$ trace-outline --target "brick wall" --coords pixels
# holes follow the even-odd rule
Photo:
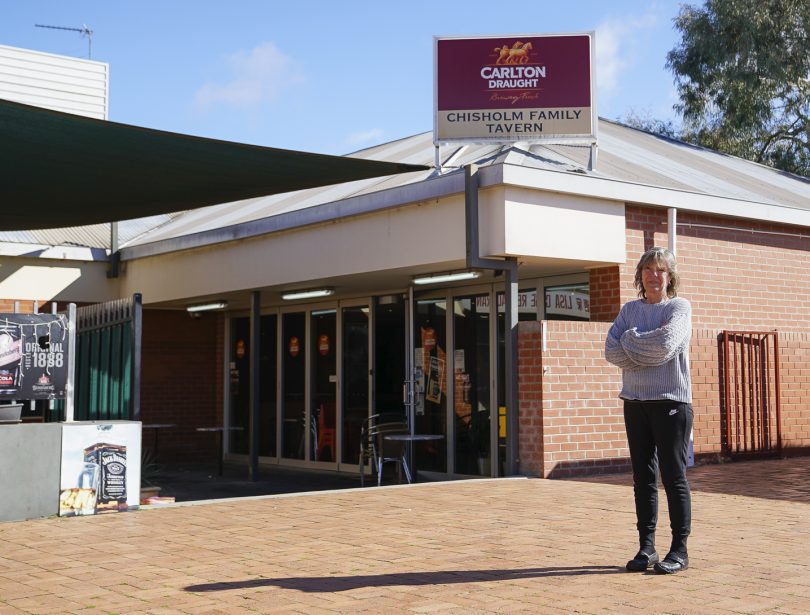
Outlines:
[[[582,323],[548,321],[519,323],[520,443],[521,472],[533,476],[555,477],[629,470],[621,401],[617,398],[621,385],[621,371],[603,359],[604,340],[609,323]],[[693,383],[694,433],[694,449],[698,460],[718,458],[722,449],[720,382],[721,377],[718,329],[695,329],[690,350],[690,363]],[[806,395],[810,381],[810,333],[789,332],[779,336],[782,394],[782,439],[785,454],[807,453],[810,442],[810,403]],[[544,351],[542,327],[546,330]]]
[[[609,267],[597,268],[589,270],[590,316],[592,321],[607,322],[613,322],[621,307],[621,293],[622,283],[619,265]]]
[[[34,313],[34,300],[18,300],[0,299],[0,313],[14,313],[16,304],[19,313]],[[39,312],[46,313],[50,313],[52,309],[52,303],[45,300],[41,300],[37,302]],[[66,309],[66,304],[58,304],[57,310],[62,310]]]
[[[216,455],[214,434],[195,432],[196,427],[222,425],[223,407],[223,354],[224,318],[222,314],[204,313],[194,320],[184,311],[144,309],[143,314],[141,405],[142,423],[176,424],[176,428],[159,430],[159,455],[162,460],[213,459]],[[144,430],[144,438],[151,438],[150,430]]]
[[[676,249],[682,281],[680,294],[689,299],[693,307],[693,323],[697,328],[718,329],[778,329],[782,331],[806,331],[810,329],[810,241],[807,229],[685,212],[679,212]],[[635,266],[641,254],[652,246],[668,246],[667,210],[627,205],[625,212],[628,261],[621,266],[591,270],[591,283],[597,294],[591,299],[592,320],[613,321],[622,303],[637,297],[633,284]],[[620,285],[612,293],[603,289],[613,281]]]

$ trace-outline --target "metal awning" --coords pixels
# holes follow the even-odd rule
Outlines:
[[[426,170],[425,166],[325,155],[236,143],[155,130],[64,113],[0,99],[0,230],[41,229],[84,225],[137,218],[261,196],[387,175]]]

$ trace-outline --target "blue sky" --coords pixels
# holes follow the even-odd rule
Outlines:
[[[92,59],[109,63],[110,85],[109,120],[141,126],[267,146],[334,154],[341,154],[433,129],[433,36],[596,32],[598,112],[600,116],[615,120],[632,111],[662,119],[676,119],[671,106],[677,101],[672,76],[664,67],[666,54],[679,40],[672,23],[681,2],[669,0],[570,0],[566,2],[539,0],[516,3],[470,0],[389,2],[357,0],[309,0],[285,2],[274,0],[0,0],[0,44],[87,58],[88,40],[73,32],[34,28],[34,23],[92,28]]]

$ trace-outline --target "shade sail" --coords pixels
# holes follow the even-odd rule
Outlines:
[[[295,151],[242,144],[161,131],[63,113],[0,99],[0,230],[41,229],[83,225],[137,218],[261,196],[374,177],[424,170],[428,167]]]

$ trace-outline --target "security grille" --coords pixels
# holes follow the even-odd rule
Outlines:
[[[723,399],[724,403],[723,424],[723,452],[733,457],[779,456],[781,452],[781,419],[778,333],[774,331],[768,332],[740,331],[723,331]]]

